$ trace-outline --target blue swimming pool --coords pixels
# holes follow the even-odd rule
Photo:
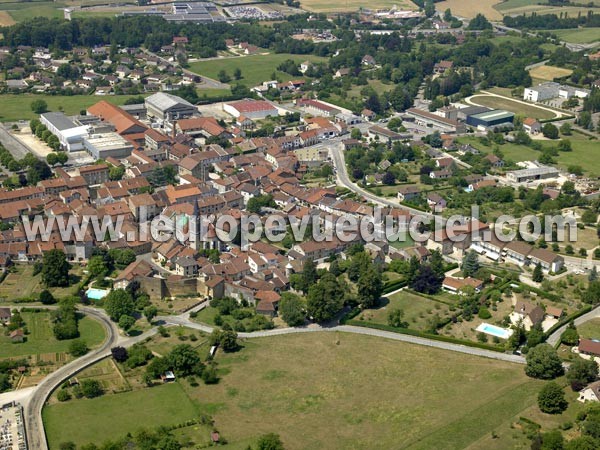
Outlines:
[[[89,288],[86,292],[87,297],[90,299],[96,300],[100,300],[106,296],[109,292],[108,290],[104,290],[95,288]]]
[[[498,337],[502,339],[508,339],[512,334],[514,330],[502,328],[497,326],[485,323],[483,323],[478,326],[476,330],[483,333]]]

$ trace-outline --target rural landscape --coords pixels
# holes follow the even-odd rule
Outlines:
[[[76,0],[0,0],[0,450],[189,450],[215,447],[234,450],[374,449],[441,450],[594,450],[600,447],[600,1],[537,0],[376,0],[196,1],[184,2]]]

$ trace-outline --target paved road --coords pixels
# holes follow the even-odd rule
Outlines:
[[[344,155],[343,144],[340,142],[337,143],[329,147],[331,156],[335,167],[338,185],[341,185],[353,191],[368,200],[376,204],[383,206],[397,208],[409,211],[411,214],[425,217],[442,219],[438,216],[435,216],[434,214],[415,209],[384,197],[380,197],[360,187],[351,181],[347,172]]]
[[[510,354],[497,352],[451,343],[397,333],[368,328],[359,327],[347,325],[341,325],[324,327],[314,324],[306,327],[296,328],[285,328],[252,332],[248,333],[238,333],[239,338],[248,338],[267,337],[298,333],[319,332],[342,332],[372,336],[384,338],[456,352],[514,363],[525,364],[525,359],[521,356]],[[213,328],[209,326],[193,322],[178,316],[163,317],[158,318],[168,324],[180,325],[206,332],[211,333]]]
[[[30,152],[29,148],[23,144],[13,136],[10,133],[8,128],[4,124],[0,124],[0,141],[13,156],[17,159],[21,159]]]
[[[578,326],[590,320],[600,317],[600,307],[596,307],[596,308],[589,312],[581,316],[574,320],[574,325]],[[547,343],[553,346],[557,345],[563,332],[567,329],[568,323],[558,329],[547,339]]]
[[[138,336],[129,338],[120,336],[117,326],[111,321],[103,310],[79,306],[79,310],[101,322],[107,333],[107,337],[101,346],[82,357],[62,367],[45,378],[35,388],[28,401],[21,402],[25,408],[26,432],[29,448],[33,450],[43,450],[48,448],[42,418],[42,409],[47,399],[54,390],[69,378],[102,359],[110,355],[110,349],[116,345],[127,347],[139,342],[156,333],[156,328]]]

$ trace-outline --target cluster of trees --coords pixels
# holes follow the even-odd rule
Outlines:
[[[249,306],[246,300],[239,302],[236,299],[229,297],[211,299],[210,303],[211,307],[216,308],[218,312],[213,319],[216,326],[230,327],[234,330],[241,332],[250,332],[254,331],[274,328],[273,321],[263,315],[256,313],[254,309]]]
[[[175,346],[165,357],[155,357],[151,359],[146,368],[145,381],[147,384],[151,384],[153,380],[158,379],[168,371],[172,371],[177,377],[186,377],[199,376],[207,384],[213,384],[218,382],[215,363],[211,361],[206,364],[203,363],[197,351],[188,344],[182,344]]]
[[[95,278],[96,282],[102,285],[105,277],[109,275],[114,269],[123,270],[130,264],[135,261],[136,255],[131,249],[112,249],[108,250],[101,248],[95,248],[92,255],[89,260],[87,268],[89,273],[92,278]]]
[[[29,364],[28,360],[24,359],[7,359],[0,361],[0,393],[4,392],[12,388],[11,373],[19,367],[22,366],[27,367]]]
[[[579,14],[575,17],[568,17],[565,15],[547,14],[539,15],[535,12],[528,16],[524,15],[516,16],[505,15],[503,19],[504,24],[508,27],[522,29],[550,30],[575,28],[582,27],[596,27],[600,26],[600,15],[594,13],[590,10],[587,15]]]
[[[38,119],[32,119],[30,122],[30,127],[31,131],[37,138],[43,140],[51,148],[55,151],[61,150],[61,145],[57,137],[48,130],[46,126],[41,123]],[[42,100],[36,100],[32,102],[32,109],[34,108],[34,104],[38,102],[46,103]]]
[[[58,309],[52,312],[54,325],[53,326],[53,332],[57,340],[73,339],[79,337],[78,318],[75,305],[76,305],[76,298],[65,298],[60,301]]]
[[[107,441],[102,444],[96,444],[92,443],[77,447],[75,443],[71,441],[62,442],[59,446],[59,450],[96,450],[128,450],[133,449],[156,450],[179,450],[183,448],[176,437],[169,431],[167,431],[163,426],[155,430],[140,429],[134,433],[126,436],[115,441],[111,440]]]
[[[49,166],[42,161],[37,159],[32,153],[28,153],[25,157],[20,160],[16,160],[10,152],[5,147],[0,144],[0,164],[12,172],[19,172],[27,169],[27,173],[21,173],[4,181],[3,186],[11,188],[22,187],[28,184],[35,185],[40,181],[52,177],[52,172]]]
[[[427,263],[419,263],[416,257],[412,257],[402,268],[404,274],[410,288],[418,292],[428,294],[435,294],[440,290],[445,276],[445,268],[441,253],[437,250],[432,252],[430,259]]]
[[[262,209],[268,207],[275,208],[276,205],[271,194],[266,194],[250,198],[247,204],[246,208],[249,212],[254,213],[260,213]]]
[[[69,275],[70,265],[64,252],[58,249],[53,249],[44,253],[41,268],[41,274],[42,282],[48,287],[64,287],[69,286],[70,280]]]
[[[134,325],[136,321],[135,315],[138,308],[134,296],[130,290],[118,289],[111,291],[103,300],[103,305],[111,320],[118,323],[120,327],[126,331],[130,330]],[[143,303],[141,307],[148,306],[149,301],[145,298],[143,298]]]

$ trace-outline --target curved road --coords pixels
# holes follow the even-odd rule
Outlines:
[[[110,349],[116,345],[128,347],[147,338],[157,332],[157,326],[139,336],[128,338],[120,337],[118,328],[108,317],[104,311],[88,307],[79,307],[80,311],[100,321],[107,331],[107,338],[101,346],[82,357],[66,365],[44,378],[41,383],[34,388],[29,398],[21,400],[25,410],[27,440],[30,449],[43,450],[48,448],[42,417],[42,410],[46,401],[53,391],[65,381],[81,371],[111,354]],[[241,338],[252,338],[277,336],[289,334],[313,332],[342,332],[379,337],[419,345],[515,363],[524,364],[526,360],[521,356],[497,352],[451,343],[375,329],[344,325],[325,327],[317,325],[311,325],[307,327],[277,329],[237,334]],[[183,326],[209,333],[213,331],[213,327],[193,322],[188,318],[188,314],[183,314],[179,316],[157,316],[156,321],[175,326]]]
[[[590,320],[600,317],[600,306],[598,306],[589,312],[579,317],[574,320],[574,325],[578,326]],[[547,341],[550,345],[555,346],[557,345],[563,332],[567,329],[568,323],[559,328],[553,333],[548,337]]]

